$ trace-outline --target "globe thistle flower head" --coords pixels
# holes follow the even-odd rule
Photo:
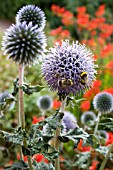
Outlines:
[[[103,130],[98,130],[98,134],[100,138],[102,138],[106,141],[107,141],[109,137],[107,131]]]
[[[96,111],[97,111],[101,113],[111,113],[113,110],[113,97],[110,93],[106,92],[102,92],[98,93],[94,98],[93,101],[93,105]]]
[[[42,65],[42,71],[46,81],[53,91],[58,91],[58,95],[63,95],[64,97],[69,94],[76,94],[80,92],[80,91],[84,91],[88,88],[92,86],[92,82],[95,78],[95,74],[96,72],[95,67],[97,67],[94,63],[93,55],[90,51],[86,49],[85,45],[82,45],[78,43],[78,41],[72,43],[72,45],[70,45],[68,40],[64,40],[66,41],[62,41],[62,45],[56,44],[54,48],[50,48],[49,51],[48,55],[46,55]]]
[[[37,6],[33,5],[25,5],[27,6],[23,6],[18,12],[16,17],[16,21],[17,23],[21,23],[25,21],[27,25],[31,22],[32,22],[33,26],[35,26],[42,31],[44,28],[46,23],[45,16],[44,12]]]
[[[10,26],[5,33],[5,35],[3,38],[2,47],[3,45],[2,50],[4,50],[4,55],[8,55],[8,59],[11,59],[17,63],[24,65],[30,65],[36,62],[37,58],[38,60],[41,55],[42,57],[46,44],[46,38],[43,32],[40,32],[39,30],[32,26],[32,23],[29,23],[27,26],[25,22],[23,22],[23,23]]]
[[[95,121],[96,120],[96,116],[94,112],[90,111],[88,111],[84,112],[81,116],[81,123],[84,125],[90,125],[90,121]]]
[[[46,95],[42,96],[40,96],[37,101],[37,105],[40,109],[40,110],[44,111],[48,111],[48,110],[52,109],[53,103],[53,101],[51,97],[52,96]]]
[[[76,123],[77,121],[75,117],[71,112],[67,111],[65,111],[64,114],[62,121],[62,124],[66,130],[69,131],[70,129],[74,129],[76,127]],[[64,125],[65,125],[66,126],[64,126]]]

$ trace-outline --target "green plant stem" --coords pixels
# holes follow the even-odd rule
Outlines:
[[[54,147],[59,153],[60,142],[58,138],[58,137],[60,134],[60,127],[58,127],[55,133]],[[59,157],[55,159],[55,170],[60,170],[60,158]],[[64,113],[66,104],[66,99],[63,101],[62,102],[61,107],[59,112],[60,112]]]
[[[25,127],[25,121],[24,106],[24,94],[22,89],[21,88],[21,87],[23,84],[24,71],[24,67],[21,65],[19,65],[19,92],[18,99],[19,97],[18,103],[19,109],[18,107],[19,113],[18,111],[19,115],[19,119],[20,123],[19,123],[24,131]],[[32,163],[30,156],[28,156],[28,162],[30,170],[33,170]],[[26,149],[27,147],[27,141],[25,137],[23,143],[23,144]],[[22,148],[21,149],[22,151]]]
[[[99,170],[104,170],[105,165],[109,157],[109,156],[113,149],[113,145],[112,143],[109,147],[109,148],[108,152],[103,161],[101,165]]]
[[[96,127],[95,125],[94,134],[96,135],[98,128],[100,120],[101,113],[98,113]]]

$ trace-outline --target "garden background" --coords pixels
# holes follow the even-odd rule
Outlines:
[[[80,94],[76,99],[85,98],[72,107],[71,103],[66,109],[68,111],[73,113],[77,120],[78,125],[84,128],[84,126],[81,122],[81,116],[83,112],[88,111],[92,111],[97,114],[93,106],[92,101],[95,95],[100,92],[105,91],[110,92],[113,96],[113,4],[112,0],[97,0],[93,1],[89,0],[64,0],[60,1],[54,0],[0,0],[0,42],[2,42],[2,37],[5,30],[12,24],[10,23],[15,23],[15,16],[18,10],[24,5],[30,4],[34,4],[40,7],[45,13],[47,22],[45,30],[47,38],[47,48],[51,47],[57,42],[61,43],[61,40],[69,39],[71,42],[77,40],[81,43],[84,44],[94,53],[94,57],[97,61],[95,62],[99,65],[96,81],[94,81],[94,86],[84,94]],[[42,117],[40,109],[37,105],[37,101],[40,96],[46,95],[50,95],[53,101],[53,105],[51,109],[45,113],[47,117],[48,116],[60,107],[60,102],[56,101],[58,100],[56,93],[51,92],[49,88],[45,88],[39,93],[34,94],[29,97],[25,94],[25,104],[26,126],[28,128],[33,124],[37,123]],[[10,61],[6,60],[6,58],[3,54],[0,43],[0,93],[7,91],[12,94],[13,86],[13,81],[16,77],[18,70],[16,65]],[[3,138],[0,138],[0,165],[2,170],[2,166],[8,165],[18,159],[17,151],[15,147],[11,147],[11,145],[4,141]],[[13,110],[8,110],[5,114],[0,120],[0,127],[2,130],[11,131],[11,129],[17,126],[16,103]],[[26,82],[31,83],[31,85],[37,85],[35,84],[45,85],[41,75],[40,65],[38,64],[30,68],[28,66],[25,71]],[[95,156],[99,158],[95,160],[93,154],[91,163],[87,162],[85,168],[79,166],[83,165],[78,160],[77,168],[85,169],[96,170],[103,157],[99,155]],[[74,150],[70,142],[69,144],[65,144],[64,148],[65,152],[62,152],[62,159],[69,158],[70,160],[74,157],[75,151],[71,151]],[[104,145],[108,146],[107,145],[113,142],[113,135],[108,128],[107,132],[109,136],[105,142],[104,140]],[[88,147],[79,146],[78,151],[82,153],[89,151]],[[106,170],[113,169],[113,161],[109,160],[106,166]],[[103,115],[104,118],[112,117],[113,115],[112,113],[108,115]],[[93,131],[89,127],[88,132]],[[101,129],[101,125],[99,128]]]

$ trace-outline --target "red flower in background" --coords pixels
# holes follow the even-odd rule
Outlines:
[[[102,83],[101,80],[97,80],[93,82],[93,88],[92,86],[91,90],[89,90],[85,93],[83,97],[85,98],[92,99],[96,94],[100,92],[100,87]]]
[[[113,143],[113,133],[109,132],[108,133],[108,140],[106,142],[106,146]]]
[[[98,17],[102,17],[104,15],[105,11],[105,4],[101,5],[100,5],[98,9],[95,13],[96,16]]]
[[[82,110],[83,111],[88,111],[90,108],[90,101],[88,99],[87,101],[83,101],[80,106],[80,107]]]
[[[17,153],[17,160],[20,160],[20,153]],[[28,161],[27,156],[24,156],[24,161],[27,162]]]
[[[96,160],[94,162],[93,160],[91,167],[90,165],[89,170],[97,170],[97,166],[99,162]]]
[[[44,117],[42,115],[41,117],[33,116],[32,120],[33,118],[32,123],[33,124],[35,124],[40,122],[44,120]]]
[[[60,108],[61,104],[61,102],[56,99],[54,99],[53,105],[53,109],[55,109],[55,110],[59,108]]]
[[[77,147],[78,150],[82,152],[90,152],[91,148],[91,146],[82,146],[83,144],[83,140],[81,138],[80,141]]]
[[[113,96],[113,87],[111,87],[104,90],[105,91],[111,93]]]
[[[85,14],[86,11],[86,7],[84,6],[80,6],[82,7],[77,7],[77,12],[83,14]]]
[[[113,75],[113,61],[109,61],[111,62],[107,63],[106,67],[108,72],[112,75]]]
[[[105,46],[104,47],[102,50],[100,55],[102,56],[100,57],[104,57],[108,56],[108,55],[113,53],[113,45],[112,44],[108,44]]]
[[[38,162],[43,162],[48,163],[49,161],[41,154],[36,154],[32,157]]]

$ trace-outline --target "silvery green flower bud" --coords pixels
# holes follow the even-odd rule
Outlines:
[[[111,113],[113,110],[113,95],[109,94],[111,93],[105,92],[101,92],[99,93],[94,97],[93,101],[93,105],[96,111],[100,112],[101,113]]]
[[[40,96],[37,101],[37,106],[38,106],[40,110],[44,111],[48,111],[48,110],[52,109],[53,103],[53,101],[51,97],[52,96],[46,95],[42,96]]]
[[[84,125],[88,125],[89,124],[90,126],[89,122],[90,124],[90,121],[94,121],[95,123],[96,119],[96,116],[94,112],[90,111],[85,111],[87,112],[82,113],[81,118],[81,123]]]
[[[46,23],[45,16],[44,12],[37,6],[33,5],[25,5],[27,6],[23,6],[18,12],[16,18],[16,22],[19,23],[26,22],[27,26],[31,21],[34,27],[35,26],[42,31],[44,28]]]

